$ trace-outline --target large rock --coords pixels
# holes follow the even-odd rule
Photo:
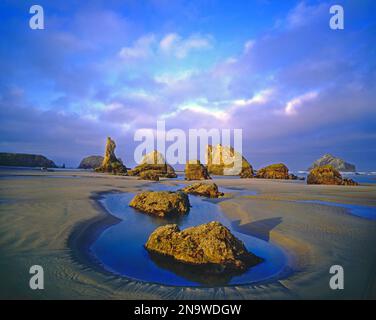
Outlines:
[[[132,176],[140,176],[142,172],[147,171],[152,171],[160,177],[173,178],[177,177],[175,171],[171,165],[167,164],[162,154],[155,150],[144,156],[140,164],[133,169],[128,171],[128,174]]]
[[[158,172],[157,172],[153,170],[146,170],[148,171],[144,171],[140,172],[139,177],[140,180],[146,180],[155,181],[159,181],[159,176]]]
[[[120,159],[117,158],[115,154],[116,145],[114,141],[109,137],[108,136],[105,151],[105,155],[102,163],[101,166],[95,169],[96,172],[101,172],[112,173],[118,175],[125,175],[127,174],[127,170]]]
[[[329,165],[325,165],[325,166],[316,167],[311,170],[307,178],[307,184],[314,184],[337,185],[357,185],[359,184],[350,179],[343,179],[341,175],[338,170],[336,170],[333,166]]]
[[[357,171],[355,165],[345,162],[345,161],[330,154],[325,154],[324,156],[319,159],[315,161],[309,169],[310,170],[316,167],[325,166],[325,165],[329,165],[333,166],[333,168],[341,172],[353,172]]]
[[[214,183],[204,183],[198,182],[191,185],[185,187],[180,191],[190,194],[195,195],[212,198],[216,198],[220,197],[224,195],[224,193],[220,192],[219,193],[218,186]]]
[[[190,207],[189,198],[185,193],[181,192],[154,191],[146,191],[138,194],[133,198],[129,204],[132,207],[138,210],[151,215],[155,215],[159,217],[163,217],[173,215],[183,215],[189,212]]]
[[[281,163],[279,164],[273,164],[263,168],[257,171],[256,176],[257,178],[270,179],[285,179],[296,180],[297,178],[298,177],[292,174],[289,174],[289,170],[286,165],[285,165]]]
[[[199,160],[191,160],[186,163],[185,170],[185,180],[204,180],[211,179],[205,166],[202,165]]]
[[[178,261],[192,266],[201,267],[207,271],[221,273],[225,271],[244,271],[248,268],[261,262],[262,259],[247,251],[243,243],[233,235],[228,229],[218,222],[210,222],[210,223],[188,228],[182,231],[179,228],[176,224],[162,226],[156,229],[150,236],[146,243],[145,248],[150,252],[172,258]]]
[[[12,153],[0,153],[0,166],[5,166],[28,167],[32,167],[53,168],[57,168],[56,164],[51,160],[41,155],[32,154]]]
[[[207,146],[207,150],[206,157],[208,173],[215,175],[240,175],[241,178],[253,178],[254,174],[252,166],[249,163],[240,153],[235,151],[233,147],[223,146],[220,144],[215,146],[209,145]],[[238,168],[234,165],[238,163],[242,166]]]
[[[104,159],[104,157],[95,155],[93,156],[89,156],[82,159],[78,168],[81,169],[94,169],[100,167]]]

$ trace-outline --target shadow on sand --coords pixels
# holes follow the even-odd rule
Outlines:
[[[270,231],[280,224],[282,221],[282,217],[274,217],[276,218],[271,218],[259,220],[245,224],[240,224],[240,220],[232,221],[232,225],[235,230],[241,233],[259,238],[268,242],[270,238]]]

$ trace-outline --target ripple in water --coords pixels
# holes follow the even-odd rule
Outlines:
[[[120,219],[120,223],[108,227],[91,246],[91,252],[106,270],[136,280],[175,286],[216,286],[260,283],[277,278],[288,271],[286,254],[278,247],[266,241],[235,231],[232,227],[230,221],[226,219],[216,202],[195,196],[189,196],[192,207],[188,215],[176,219],[161,219],[140,213],[128,205],[134,194],[130,193],[122,193],[120,194],[107,194],[101,201],[104,207],[113,215]],[[244,242],[248,250],[265,259],[262,263],[250,268],[245,273],[238,275],[225,274],[217,275],[203,275],[183,264],[168,258],[150,255],[144,246],[149,236],[157,227],[170,223],[177,223],[181,229],[213,221],[218,221],[230,229],[233,234]],[[161,184],[155,184],[153,190],[170,190],[172,188]],[[175,186],[175,190],[179,188]]]

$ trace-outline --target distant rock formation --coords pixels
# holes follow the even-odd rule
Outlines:
[[[184,188],[180,190],[185,193],[211,198],[216,198],[220,197],[224,195],[224,193],[220,192],[219,193],[218,186],[214,183],[206,183],[198,182],[191,185],[184,187]]]
[[[154,171],[154,173],[160,177],[173,178],[177,177],[175,171],[171,165],[167,164],[162,154],[155,150],[144,156],[140,164],[133,169],[128,171],[129,176],[139,176],[145,171]]]
[[[286,165],[280,163],[278,164],[273,164],[263,168],[257,171],[256,176],[256,178],[269,179],[278,179],[295,180],[299,178],[293,174],[289,174],[289,170]]]
[[[345,162],[345,161],[330,154],[325,154],[324,156],[314,162],[310,168],[307,170],[310,170],[316,167],[322,166],[329,165],[333,166],[335,169],[341,172],[353,172],[357,171],[355,165]]]
[[[307,178],[307,184],[314,184],[337,185],[350,185],[355,186],[359,184],[351,179],[343,179],[341,175],[338,170],[337,170],[331,165],[323,165],[325,166],[321,166],[313,168],[310,172]]]
[[[253,178],[254,174],[252,166],[249,163],[239,152],[234,151],[233,147],[222,146],[221,144],[214,146],[208,144],[207,149],[206,157],[208,173],[214,175],[240,175],[241,178]],[[240,170],[234,166],[237,162],[241,163],[241,170]]]
[[[102,163],[101,166],[95,169],[96,172],[101,172],[112,173],[118,175],[125,175],[127,174],[127,170],[120,159],[117,158],[115,154],[116,145],[114,141],[109,137],[108,136],[105,151],[105,155]]]
[[[175,215],[183,215],[189,212],[190,206],[189,198],[184,192],[153,191],[147,191],[137,194],[128,205],[138,210],[147,214],[154,215],[160,217]]]
[[[204,180],[211,179],[211,178],[205,166],[202,165],[199,160],[191,160],[186,163],[185,170],[185,180]]]
[[[155,253],[163,256],[172,258],[182,263],[201,268],[209,273],[221,273],[231,271],[242,272],[255,265],[263,261],[263,260],[247,250],[243,243],[232,234],[228,229],[218,222],[210,222],[210,223],[188,228],[182,231],[179,228],[176,224],[172,224],[159,227],[151,234],[144,247],[150,252]]]
[[[78,167],[80,169],[94,169],[100,167],[103,162],[104,158],[105,157],[94,155],[92,156],[90,156],[83,158]]]
[[[0,166],[5,166],[28,167],[32,167],[53,168],[57,168],[57,165],[51,160],[50,160],[44,156],[40,155],[33,154],[11,153],[0,153]]]

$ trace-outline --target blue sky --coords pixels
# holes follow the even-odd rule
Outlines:
[[[376,170],[376,72],[375,17],[376,1],[279,1],[275,0],[233,1],[173,1],[157,0],[151,1],[125,0],[89,1],[58,0],[52,1],[2,0],[0,6],[0,151],[13,152],[41,153],[60,163],[75,167],[83,156],[103,153],[105,138],[110,135],[118,142],[117,154],[129,165],[133,165],[133,134],[137,128],[155,128],[157,119],[165,119],[169,128],[243,128],[243,153],[255,168],[275,162],[284,162],[293,170],[304,169],[324,153],[331,153],[356,164],[359,170]],[[345,10],[345,30],[336,31],[329,29],[329,9],[332,4],[342,4]],[[30,6],[37,3],[45,9],[45,30],[32,30],[28,27]]]

